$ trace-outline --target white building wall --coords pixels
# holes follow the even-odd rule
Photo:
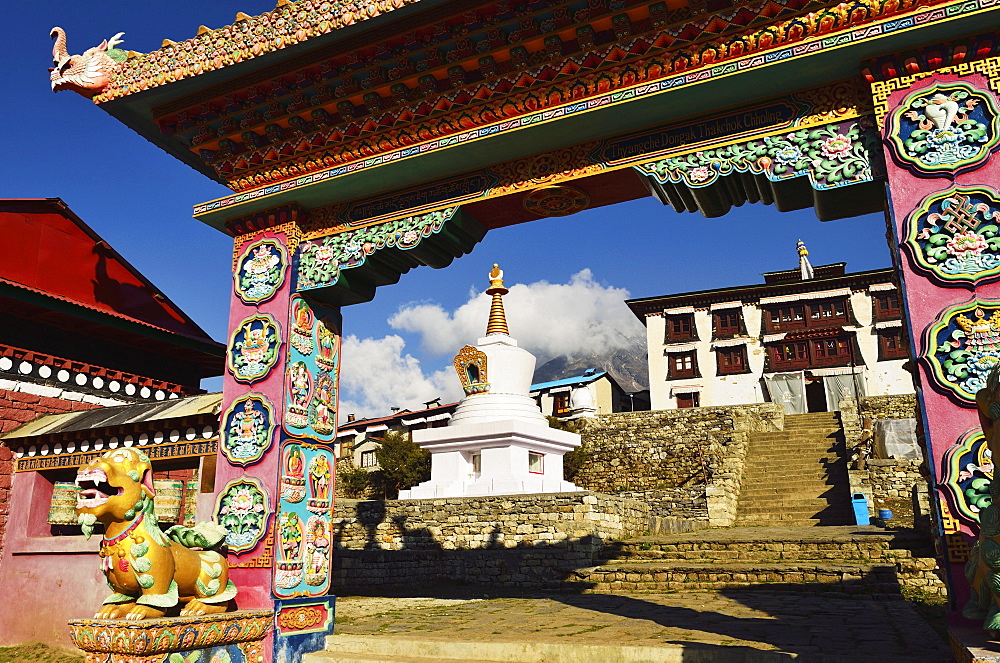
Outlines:
[[[760,340],[763,331],[764,311],[754,303],[744,303],[741,310],[747,335],[746,352],[750,372],[736,375],[717,375],[716,353],[712,345],[712,311],[705,309],[695,310],[694,320],[697,331],[697,358],[700,377],[675,380],[667,379],[669,354],[665,351],[672,345],[665,343],[665,315],[646,316],[651,409],[676,409],[677,403],[676,394],[686,390],[698,392],[700,406],[732,405],[765,402],[764,388],[761,383],[766,359],[766,350]],[[857,366],[864,366],[866,395],[895,395],[913,392],[912,379],[902,367],[906,359],[879,361],[879,337],[873,325],[873,303],[871,294],[866,290],[851,292],[850,307],[857,325],[856,335],[859,354],[856,358]]]
[[[651,410],[666,409],[676,406],[671,404],[670,385],[666,378],[667,374],[667,358],[664,353],[665,325],[665,318],[661,315],[652,315],[646,317],[648,360]]]

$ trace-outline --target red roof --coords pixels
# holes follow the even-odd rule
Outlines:
[[[0,236],[4,237],[0,273],[0,282],[31,292],[96,311],[124,320],[215,345],[207,334],[77,216],[58,198],[44,199],[0,199]]]

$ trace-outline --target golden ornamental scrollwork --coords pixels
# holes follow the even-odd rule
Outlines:
[[[459,377],[466,395],[489,392],[489,387],[487,367],[487,355],[476,347],[467,344],[460,351],[453,361],[456,372]]]
[[[921,72],[884,81],[876,81],[871,83],[871,93],[874,111],[879,131],[884,129],[885,119],[889,112],[888,100],[893,91],[910,88],[917,81],[939,74],[951,74],[962,76],[977,73],[984,75],[987,79],[989,88],[995,93],[1000,94],[1000,58],[989,58],[987,59],[946,67],[930,72]]]

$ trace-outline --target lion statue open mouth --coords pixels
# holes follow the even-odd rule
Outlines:
[[[114,593],[107,597],[96,618],[138,620],[163,616],[172,608],[181,604],[180,616],[192,616],[225,611],[238,590],[228,578],[228,567],[225,557],[213,550],[224,542],[226,533],[224,528],[212,523],[202,523],[193,528],[175,525],[164,532],[160,530],[154,510],[154,492],[150,460],[142,451],[126,448],[110,451],[80,468],[75,481],[80,488],[76,509],[78,520],[85,535],[90,538],[97,522],[103,523],[105,531],[101,544],[102,569]]]

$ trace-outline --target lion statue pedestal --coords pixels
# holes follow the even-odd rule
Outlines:
[[[86,653],[86,663],[188,663],[213,661],[231,663],[256,663],[264,659],[267,642],[273,627],[274,614],[270,609],[213,614],[195,617],[180,617],[137,620],[112,620],[94,619],[69,621],[69,625],[73,644]]]

